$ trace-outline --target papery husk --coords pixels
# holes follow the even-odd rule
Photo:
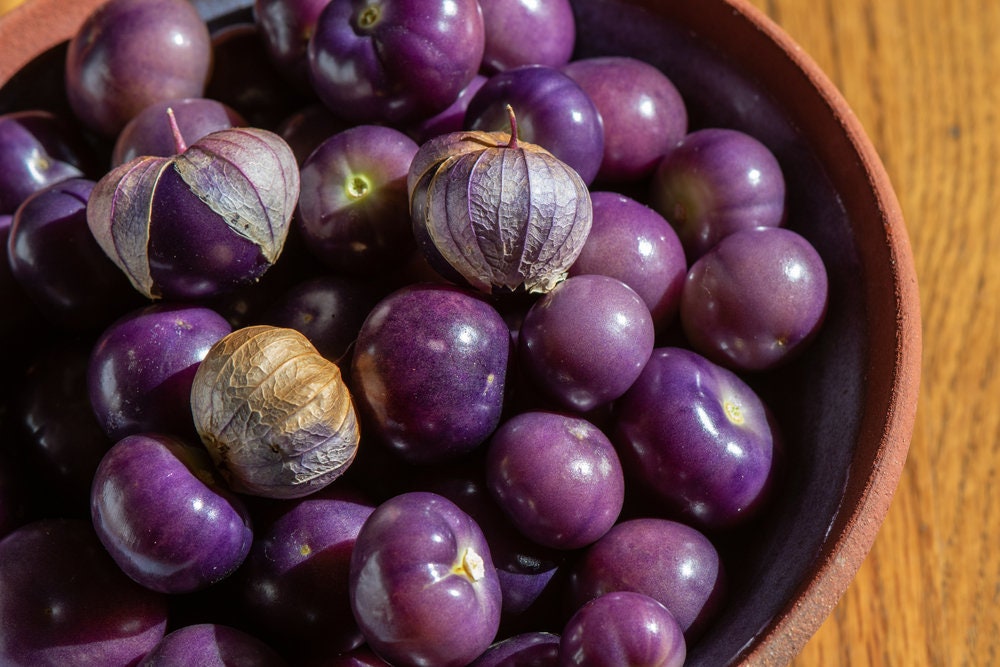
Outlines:
[[[592,209],[588,187],[575,171],[539,145],[517,141],[512,146],[510,133],[469,131],[444,134],[425,143],[414,158],[408,179],[413,230],[429,261],[451,279],[456,274],[463,281],[485,293],[528,291],[543,294],[562,281],[581,251],[592,226]]]
[[[216,342],[198,368],[192,386],[191,403],[195,426],[216,465],[235,491],[273,498],[296,498],[319,490],[341,475],[354,460],[359,440],[359,427],[354,404],[338,366],[321,356],[304,335],[292,329],[262,325],[240,328]]]

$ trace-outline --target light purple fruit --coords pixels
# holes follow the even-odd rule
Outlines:
[[[569,270],[569,275],[600,274],[616,278],[635,290],[649,308],[656,330],[661,331],[674,321],[679,307],[684,280],[688,268],[683,248],[673,227],[655,210],[628,196],[609,191],[591,192],[593,219],[591,230],[580,254]]]
[[[556,549],[577,549],[593,543],[607,532],[617,520],[624,501],[624,479],[617,453],[605,434],[588,421],[579,417],[550,412],[523,412],[504,422],[490,440],[486,466],[489,488],[494,498],[519,530],[537,543]]]
[[[482,70],[493,73],[526,65],[541,65],[558,68],[570,61],[575,44],[575,19],[571,2],[567,0],[480,0],[485,24],[485,45]]]
[[[681,628],[668,609],[648,595],[627,591],[618,591],[602,595],[581,607],[566,624],[559,646],[559,667],[616,667],[620,665],[630,665],[646,667],[682,667],[686,658],[686,645]]]
[[[576,564],[570,580],[570,596],[575,605],[574,611],[591,600],[615,591],[630,591],[646,595],[656,600],[669,610],[681,627],[688,642],[693,642],[722,608],[726,592],[726,580],[722,562],[715,547],[703,533],[683,523],[657,518],[639,518],[620,522],[596,543],[588,548]]]
[[[654,171],[659,161],[688,132],[688,116],[684,100],[672,81],[660,70],[646,62],[626,56],[602,56],[574,60],[561,68],[564,73],[577,82],[593,101],[601,116],[604,132],[604,152],[597,178],[601,182],[629,182],[646,177]]]
[[[637,293],[618,279],[596,274],[571,276],[535,302],[526,314],[518,335],[518,358],[526,373],[544,392],[566,409],[584,412],[606,404],[622,395],[638,377],[653,349],[655,332],[650,311]]]
[[[147,588],[166,593],[185,593],[204,589],[230,576],[247,556],[253,538],[248,512],[242,500],[228,489],[203,447],[187,444],[169,436],[147,433],[125,437],[110,448],[95,473],[91,494],[91,517],[99,538],[120,568],[131,578]]]
[[[368,316],[359,333],[352,361],[352,385],[365,422],[373,432],[401,457],[412,462],[442,461],[472,451],[486,441],[499,423],[503,406],[510,344],[509,328],[496,310],[480,296],[459,287],[423,284],[403,287],[381,300]]]
[[[683,246],[689,263],[693,262],[733,231],[761,226],[781,226],[785,218],[785,182],[781,167],[773,153],[762,143],[751,135],[729,128],[707,128],[691,132],[660,160],[652,177],[649,198],[650,205],[664,216],[675,228]]]
[[[638,379],[614,406],[612,439],[620,454],[627,478],[647,490],[661,503],[662,513],[714,531],[733,527],[752,519],[766,502],[773,483],[779,435],[770,411],[750,386],[731,371],[688,349],[672,347],[656,348]]]
[[[490,646],[499,628],[501,600],[500,587],[486,541],[481,530],[472,518],[443,496],[426,492],[410,492],[393,497],[378,506],[362,527],[355,544],[350,567],[350,592],[355,617],[371,648],[393,665],[404,666],[434,665],[440,667],[459,667],[467,665]]]
[[[828,282],[824,263],[816,250],[804,237],[788,229],[776,227],[760,227],[733,233],[726,237],[694,263],[687,275],[681,299],[681,323],[692,346],[713,361],[738,371],[759,371],[773,368],[795,357],[812,342],[824,322],[828,299]]]

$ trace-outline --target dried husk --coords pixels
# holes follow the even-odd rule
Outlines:
[[[88,203],[87,220],[94,237],[107,255],[126,275],[137,290],[149,298],[158,298],[160,294],[152,276],[149,255],[150,230],[156,189],[166,169],[174,169],[188,188],[216,214],[237,235],[247,239],[259,247],[263,257],[272,265],[281,253],[298,199],[300,184],[298,167],[292,150],[279,135],[259,128],[232,128],[211,133],[173,157],[138,157],[113,169],[97,182]]]
[[[516,126],[512,125],[512,133],[471,131],[441,135],[422,145],[411,165],[408,184],[415,236],[433,265],[438,266],[444,262],[468,284],[484,292],[546,292],[562,281],[581,251],[592,225],[592,209],[588,187],[574,170],[540,146],[516,140]]]
[[[198,368],[192,385],[191,404],[196,428],[218,469],[236,491],[272,498],[296,498],[317,491],[339,477],[354,460],[359,440],[359,429],[354,404],[337,365],[321,356],[305,336],[293,329],[260,325],[239,329],[216,342]]]

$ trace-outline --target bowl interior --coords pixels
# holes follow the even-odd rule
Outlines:
[[[914,274],[902,220],[889,183],[866,137],[832,85],[780,30],[742,0],[705,0],[695,3],[648,0],[572,0],[578,17],[578,55],[629,55],[649,61],[667,73],[686,98],[693,127],[722,126],[743,130],[763,141],[776,155],[787,177],[789,225],[818,247],[830,275],[830,304],[823,331],[806,356],[779,371],[748,378],[773,409],[784,431],[786,463],[780,487],[765,518],[719,542],[730,578],[730,598],[724,612],[690,651],[688,664],[714,666],[743,662],[784,663],[797,653],[836,604],[871,546],[898,480],[911,433],[919,362],[919,327]],[[0,113],[29,108],[67,109],[61,81],[65,42],[44,51],[6,82],[0,77]],[[195,0],[213,26],[250,18],[249,0]]]

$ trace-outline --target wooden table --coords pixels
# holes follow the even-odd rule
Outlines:
[[[871,553],[843,599],[794,664],[798,667],[964,665],[974,667],[1000,665],[1000,298],[1000,3],[995,0],[818,0],[753,0],[810,54],[841,89],[880,152],[898,194],[910,234],[920,286],[924,343],[921,390],[914,436],[899,490]]]

